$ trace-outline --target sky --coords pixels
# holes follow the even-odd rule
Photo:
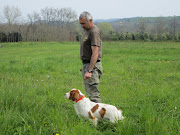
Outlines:
[[[40,10],[47,7],[52,8],[70,8],[76,12],[78,16],[84,11],[87,11],[91,13],[94,19],[105,19],[120,18],[141,17],[150,17],[171,16],[180,16],[180,0],[88,0],[36,0],[0,0],[0,13],[2,17],[2,15],[4,6],[8,6],[7,5],[11,6],[18,7],[25,18],[26,17],[28,13],[29,14],[33,13],[33,11],[39,12],[40,14]]]

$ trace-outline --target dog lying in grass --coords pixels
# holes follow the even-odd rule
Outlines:
[[[73,89],[69,92],[64,94],[65,98],[66,98],[73,101],[74,103],[74,107],[76,112],[79,117],[82,117],[89,118],[93,125],[97,126],[97,121],[101,119],[106,119],[110,120],[110,122],[114,123],[118,121],[118,120],[122,120],[125,118],[122,115],[122,111],[116,107],[115,106],[102,103],[96,103],[89,100],[89,98],[86,98],[84,94],[81,93],[81,91],[76,89]]]

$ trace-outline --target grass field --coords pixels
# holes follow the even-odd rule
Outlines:
[[[74,110],[72,102],[64,98],[64,93],[74,88],[78,88],[85,94],[83,82],[80,70],[82,64],[79,58],[79,43],[63,42],[43,42],[45,43],[35,42],[25,43],[4,43],[2,48],[0,48],[0,134],[3,135],[54,135],[104,135],[175,135],[180,134],[180,43],[176,42],[103,42],[103,57],[102,61],[104,73],[103,73],[99,87],[101,94],[102,102],[114,105],[123,110],[123,114],[126,118],[123,122],[119,121],[116,125],[106,121],[100,121],[97,127],[92,126],[89,121],[84,121],[78,118]]]

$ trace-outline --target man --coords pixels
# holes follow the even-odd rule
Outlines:
[[[81,41],[80,52],[80,56],[83,63],[82,74],[83,76],[86,93],[87,93],[91,101],[99,103],[101,102],[100,95],[100,93],[98,89],[99,80],[102,74],[102,65],[101,61],[102,53],[102,47],[101,34],[99,28],[93,24],[93,19],[90,13],[86,12],[84,12],[80,14],[79,19],[80,24],[84,31]]]

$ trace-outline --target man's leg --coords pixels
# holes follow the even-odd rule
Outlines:
[[[86,92],[88,95],[90,100],[97,103],[101,103],[100,94],[99,90],[98,89],[98,84],[94,84],[90,85],[86,83],[85,84],[85,88]]]
[[[102,74],[102,64],[100,63],[96,63],[96,64],[93,70],[91,79],[85,80],[84,81],[85,88],[86,92],[88,95],[91,101],[99,103],[101,102],[100,95],[100,93],[98,89],[99,80]],[[83,77],[89,66],[89,64],[85,64],[84,66],[83,64],[82,73]]]

